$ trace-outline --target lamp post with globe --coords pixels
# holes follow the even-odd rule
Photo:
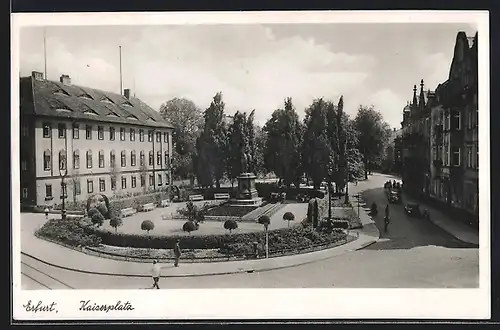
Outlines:
[[[66,186],[65,179],[68,173],[66,161],[66,157],[64,157],[61,161],[60,163],[59,170],[61,178],[61,198],[62,202],[61,217],[62,220],[66,220],[66,215],[65,200],[67,196],[66,191],[67,191]]]

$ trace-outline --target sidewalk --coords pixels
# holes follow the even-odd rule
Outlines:
[[[459,221],[454,220],[441,211],[433,207],[422,201],[412,197],[405,193],[403,193],[403,199],[405,204],[413,202],[419,204],[423,208],[427,208],[430,213],[430,221],[450,234],[456,238],[464,242],[479,245],[479,232],[467,225]]]
[[[21,248],[22,254],[29,256],[49,265],[68,270],[91,274],[134,277],[150,277],[150,271],[151,265],[143,263],[122,261],[115,260],[88,255],[35,237],[33,233],[45,220],[43,214],[36,218],[23,213],[21,221]],[[255,260],[201,263],[182,263],[182,258],[179,268],[172,265],[163,265],[162,270],[162,277],[204,276],[263,271],[291,267],[331,258],[344,253],[361,249],[375,242],[378,238],[378,231],[374,225],[369,224],[362,229],[350,231],[360,236],[356,240],[340,246],[325,250],[297,255]]]

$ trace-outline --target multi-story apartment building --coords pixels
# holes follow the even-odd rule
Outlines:
[[[73,85],[69,76],[65,75],[61,76],[60,81],[45,80],[42,73],[33,72],[31,77],[20,77],[20,125],[21,203],[25,205],[51,205],[61,203],[63,197],[70,201],[85,200],[89,195],[99,192],[109,196],[115,194],[123,195],[128,193],[152,190],[170,184],[171,177],[170,166],[173,127],[164,120],[160,114],[135,97],[131,97],[128,89],[124,89],[124,95]],[[63,177],[66,184],[62,184]]]
[[[433,167],[433,184],[431,196],[442,201],[455,208],[464,210],[477,217],[478,213],[478,170],[479,166],[478,147],[478,112],[477,89],[478,83],[477,34],[472,38],[468,38],[464,32],[458,32],[448,79],[437,87],[436,91],[438,103],[432,110],[433,143],[432,147]]]
[[[403,110],[402,132],[401,136],[402,162],[402,178],[406,191],[419,196],[428,194],[430,179],[430,154],[429,150],[430,144],[430,108],[434,101],[434,93],[430,91],[424,91],[424,83],[421,79],[420,87],[420,91],[417,98],[417,86],[414,84],[412,102],[408,103]]]
[[[435,93],[427,92],[428,102],[423,106],[421,101],[416,104],[416,88],[414,88],[414,101],[405,107],[403,115],[403,179],[405,183],[405,190],[429,197],[451,207],[454,211],[465,211],[477,219],[478,215],[478,170],[479,166],[478,139],[478,101],[477,97],[478,83],[477,32],[473,38],[468,38],[464,32],[458,32],[448,79],[437,87]],[[425,136],[419,128],[424,123],[424,132],[428,132],[429,138]],[[421,160],[430,159],[427,168]],[[421,88],[420,99],[422,100],[423,87]],[[465,212],[459,212],[460,216]]]

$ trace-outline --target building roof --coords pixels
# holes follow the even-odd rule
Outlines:
[[[20,78],[21,110],[23,114],[41,116],[88,120],[155,127],[173,128],[159,113],[137,98],[131,97],[127,98],[119,94],[70,84],[36,78],[34,72],[33,76]]]

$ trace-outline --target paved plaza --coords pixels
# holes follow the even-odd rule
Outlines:
[[[376,287],[399,288],[471,288],[479,286],[479,267],[478,234],[471,229],[453,221],[437,211],[430,208],[432,221],[406,217],[402,205],[390,205],[392,222],[388,232],[383,232],[383,220],[380,214],[372,219],[367,216],[365,204],[361,204],[360,213],[364,227],[358,233],[358,240],[336,248],[302,255],[251,261],[187,264],[182,264],[177,268],[165,264],[160,284],[162,288],[293,288],[336,287],[355,288]],[[150,287],[149,264],[117,261],[87,255],[33,237],[33,231],[45,222],[42,214],[22,214],[21,264],[22,274],[22,288],[28,289],[141,289]],[[388,204],[382,188],[384,182],[393,177],[375,174],[367,180],[349,187],[352,195],[362,192],[367,204],[375,201],[381,208]],[[301,204],[289,204],[274,215],[272,221],[286,224],[281,214]],[[301,211],[294,209],[293,213]]]

